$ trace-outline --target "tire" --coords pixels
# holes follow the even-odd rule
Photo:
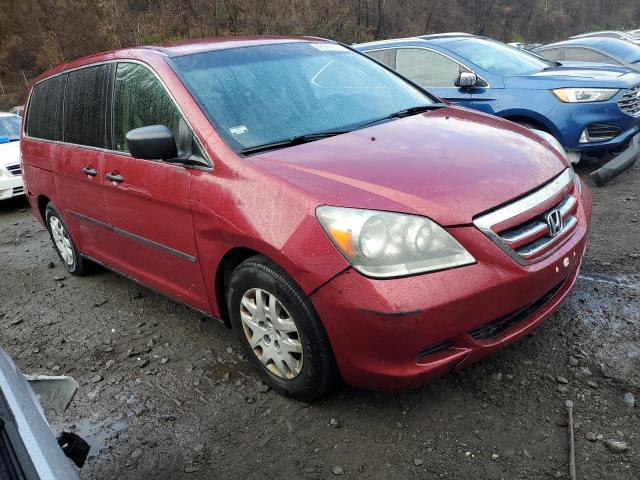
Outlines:
[[[227,305],[232,326],[247,357],[266,383],[279,393],[298,400],[307,401],[315,399],[331,391],[340,379],[335,359],[326,333],[310,301],[298,285],[279,267],[264,256],[258,255],[245,260],[232,273],[226,292]],[[300,356],[292,350],[300,350]],[[261,304],[266,308],[260,309]]]
[[[63,217],[58,211],[53,203],[49,202],[46,207],[45,212],[45,220],[54,248],[67,271],[71,274],[79,276],[86,274],[90,263],[81,256],[65,222]]]

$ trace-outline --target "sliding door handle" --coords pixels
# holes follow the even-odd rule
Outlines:
[[[112,173],[107,174],[106,177],[109,180],[116,183],[121,183],[124,181],[124,177],[121,175],[110,172]]]

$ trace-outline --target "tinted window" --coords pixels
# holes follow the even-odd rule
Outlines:
[[[396,50],[396,69],[402,74],[419,85],[425,87],[454,87],[455,83],[459,76],[461,69],[460,65],[452,60],[438,53],[429,50],[414,48],[400,48]]]
[[[173,132],[175,138],[178,143],[180,129],[185,127],[184,122],[180,122],[181,116],[176,106],[161,83],[149,69],[141,65],[133,63],[119,63],[117,67],[113,98],[113,138],[115,150],[126,152],[128,150],[125,139],[126,133],[133,129],[153,125],[165,125]]]
[[[433,99],[366,57],[334,44],[298,42],[283,44],[219,50],[172,58],[170,62],[210,120],[234,149],[240,150],[288,140],[296,136],[331,131],[353,130],[366,123],[383,118],[401,110],[432,103]]]
[[[563,60],[561,53],[561,49],[557,48],[549,48],[551,49],[546,49],[534,52],[541,56],[550,60],[556,60],[554,61]]]
[[[578,61],[582,62],[603,63],[610,63],[616,64],[617,62],[609,57],[605,55],[590,49],[582,48],[565,48],[565,61]]]
[[[25,126],[27,135],[36,138],[59,141],[62,140],[62,108],[64,85],[66,79],[66,75],[59,75],[43,81],[34,86],[30,98],[27,113],[27,117]]]
[[[365,51],[366,55],[388,66],[392,66],[392,61],[391,57],[392,51],[391,49],[384,49],[382,50],[377,50],[366,52]]]
[[[97,66],[84,68],[69,73],[65,95],[65,116],[64,137],[66,142],[76,144],[97,147],[106,147],[105,134],[105,75],[107,68],[106,64]]]

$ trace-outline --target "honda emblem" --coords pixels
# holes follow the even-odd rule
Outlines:
[[[547,214],[546,218],[546,222],[549,228],[550,237],[554,237],[559,234],[563,227],[563,219],[560,210],[556,209]]]

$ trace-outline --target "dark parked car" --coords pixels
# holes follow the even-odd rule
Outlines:
[[[54,245],[69,273],[86,274],[90,261],[101,263],[233,326],[249,360],[276,391],[309,400],[328,391],[340,377],[352,385],[376,389],[413,387],[472,363],[531,332],[565,300],[575,282],[585,250],[591,213],[591,194],[558,151],[526,129],[508,121],[444,103],[372,59],[338,43],[310,38],[269,37],[203,40],[124,50],[83,58],[39,76],[30,94],[24,125],[22,150],[27,196],[35,214],[49,229]]]

